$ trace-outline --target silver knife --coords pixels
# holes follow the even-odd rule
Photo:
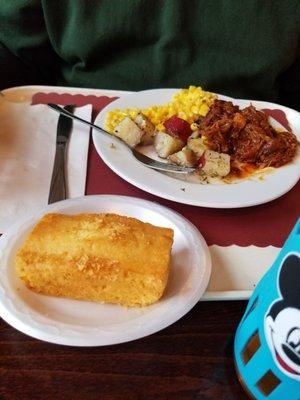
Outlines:
[[[66,153],[68,141],[72,128],[73,123],[72,119],[64,116],[65,115],[60,115],[57,126],[56,149],[54,164],[51,181],[50,188],[48,203],[49,204],[62,200],[66,199],[67,195],[66,170],[65,159],[66,161]],[[69,105],[63,108],[70,112],[73,112],[75,106]]]

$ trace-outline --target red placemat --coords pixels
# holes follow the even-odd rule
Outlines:
[[[126,182],[107,167],[101,159],[91,140],[90,144],[86,188],[86,195],[103,194],[126,195],[151,200],[175,210],[195,224],[201,232],[209,245],[215,244],[222,246],[228,246],[234,244],[241,246],[248,246],[253,245],[262,247],[270,245],[281,247],[298,218],[300,214],[300,182],[285,195],[271,202],[257,206],[238,209],[213,209],[186,205],[163,199],[145,192]],[[63,105],[72,103],[78,106],[93,104],[93,117],[95,118],[101,109],[114,100],[117,97],[73,95],[67,93],[63,94],[51,93],[37,93],[32,100],[32,104],[45,104],[51,102]],[[279,109],[264,111],[270,115],[288,129],[290,129],[285,113]]]

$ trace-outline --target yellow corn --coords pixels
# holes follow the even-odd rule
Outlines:
[[[164,121],[174,115],[176,115],[190,123],[193,130],[196,130],[196,124],[193,123],[200,117],[202,117],[206,115],[216,96],[209,92],[204,91],[201,87],[189,86],[189,88],[180,90],[179,92],[175,94],[170,102],[161,106],[154,105],[145,109],[137,109],[139,108],[121,110],[117,109],[108,112],[106,117],[105,126],[106,130],[112,133],[117,125],[127,116],[134,119],[140,111],[155,125],[156,130],[165,131],[164,124],[163,126]]]

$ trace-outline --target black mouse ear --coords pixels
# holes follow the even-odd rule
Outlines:
[[[270,316],[271,316],[274,322],[277,316],[281,311],[287,307],[286,302],[282,300],[280,301],[276,301],[272,306],[268,314]]]
[[[284,261],[281,268],[279,278],[279,286],[281,294],[285,302],[294,307],[300,309],[300,257],[295,254],[291,254]]]

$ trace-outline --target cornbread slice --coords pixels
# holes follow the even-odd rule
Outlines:
[[[169,272],[171,249],[173,241],[173,230],[159,227],[131,218],[114,214],[86,214],[68,215],[52,213],[44,216],[35,226],[16,255],[16,271],[27,287],[38,293],[54,296],[58,296],[91,301],[115,303],[127,306],[145,306],[156,302],[162,295],[166,286]]]

